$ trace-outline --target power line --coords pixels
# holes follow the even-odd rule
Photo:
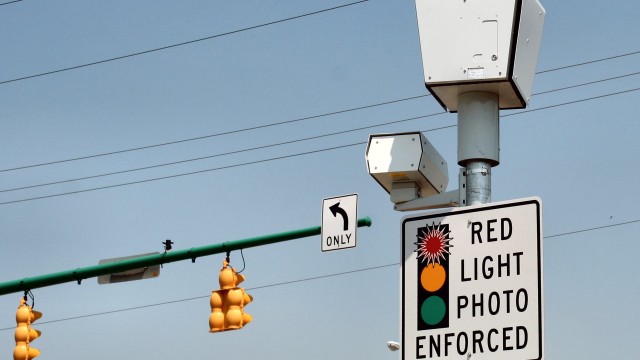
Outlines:
[[[266,145],[200,157],[136,168],[94,175],[57,181],[0,190],[0,193],[10,192],[60,184],[104,177],[152,169],[208,159],[274,147],[327,137],[343,134],[356,131],[405,122],[438,115],[445,114],[446,112],[435,113],[382,123],[330,133]],[[640,72],[628,74],[602,79],[536,93],[532,95],[540,95],[579,87],[623,78],[640,74]],[[333,112],[289,121],[298,121],[352,111],[404,101],[424,97],[428,95],[413,97],[385,102],[371,105]],[[206,137],[218,136],[226,133],[220,133],[213,135],[209,135]],[[227,133],[246,131],[241,129],[232,131]],[[502,115],[509,116],[513,114]]]
[[[106,59],[74,66],[17,78],[8,80],[0,81],[0,85],[35,78],[87,67],[106,63],[151,53],[187,45],[243,32],[294,20],[327,12],[336,10],[367,2],[370,0],[362,0],[333,7],[286,18],[261,24],[209,36],[174,44],[138,52]]]
[[[636,72],[623,75],[592,81],[574,85],[564,87],[545,91],[538,92],[531,95],[541,95],[554,92],[566,90],[584,86],[591,85],[608,81],[610,81],[624,78],[639,75],[640,72]]]
[[[25,0],[12,0],[14,1],[3,2],[5,3],[0,3],[0,6],[7,5],[23,1]]]
[[[370,0],[361,0],[353,2],[299,15],[269,22],[214,35],[147,50],[137,52],[74,66],[26,76],[2,81],[0,81],[0,85],[54,74],[78,69],[124,59],[160,51],[204,41],[264,27],[298,19],[323,13],[336,10],[367,2]],[[559,67],[538,72],[535,74],[541,74],[569,68],[620,58],[637,54],[640,54],[640,51],[627,53],[570,65]],[[25,0],[15,0],[0,4],[0,6],[19,2]]]
[[[209,298],[210,294],[205,296],[202,296],[180,299],[145,305],[96,313],[54,320],[39,322],[40,325],[50,323],[60,322],[84,318],[110,314],[152,307],[202,299]],[[376,266],[322,275],[300,279],[271,284],[245,289],[250,291],[273,287],[297,283],[322,279],[339,276],[374,270],[399,265],[398,263],[389,264]],[[15,328],[0,328],[0,331],[11,330]]]
[[[640,54],[640,49],[639,51],[635,51],[623,54],[593,60],[576,64],[569,65],[555,68],[536,72],[536,74],[542,74],[570,68],[597,63],[599,62],[611,60],[629,56]]]
[[[382,102],[373,104],[346,109],[315,115],[289,120],[233,130],[195,137],[162,143],[120,150],[78,157],[54,161],[4,169],[0,169],[0,172],[6,172],[32,168],[75,161],[107,156],[142,150],[188,142],[251,131],[261,129],[304,121],[366,109],[407,101],[429,96],[431,95],[420,95],[410,97]]]
[[[81,190],[41,196],[3,202],[0,202],[0,206],[31,201],[82,193],[145,183],[175,178],[198,174],[250,165],[296,157],[308,155],[355,146],[366,144],[366,142],[354,143],[316,150],[253,161],[214,168],[160,177],[111,185]],[[600,99],[607,97],[624,94],[640,90],[640,88],[626,90],[562,103],[518,112],[505,115],[503,117],[511,116],[538,111]],[[424,130],[425,132],[455,127],[458,125],[450,125],[439,128]]]
[[[440,112],[431,114],[408,118],[350,129],[308,137],[260,146],[248,148],[222,153],[201,157],[154,165],[113,172],[52,182],[0,190],[0,193],[9,192],[66,183],[103,177],[133,172],[168,166],[197,161],[218,157],[258,150],[285,145],[328,137],[368,129],[421,119],[443,114],[447,112]]]
[[[42,196],[4,202],[0,202],[0,205],[5,205],[30,201],[50,198],[95,191],[145,183],[181,177],[209,172],[239,167],[267,162],[308,155],[333,150],[364,144],[365,142],[361,143],[357,143],[339,146],[293,154],[276,157],[244,163],[240,163],[226,166],[178,174],[154,178],[117,184],[93,188],[68,192]]]
[[[640,90],[640,88],[633,88],[635,89],[630,89],[617,92],[600,95],[588,98],[581,99],[558,104],[551,105],[533,109],[525,110],[513,113],[502,115],[502,117],[506,117],[511,116],[537,111],[549,109],[573,104],[585,102],[613,96],[634,92]]]
[[[200,296],[180,299],[120,309],[59,319],[41,322],[40,325],[44,324],[60,322],[98,316],[111,314],[165,305],[209,298],[210,295]],[[305,278],[270,284],[245,289],[250,291],[279,286],[311,281],[369,271],[401,265],[398,263],[394,263],[381,265],[347,271],[328,274]],[[599,230],[608,228],[640,223],[640,219],[613,224],[583,229],[552,235],[544,236],[544,239],[567,236],[575,234]],[[6,328],[0,328],[0,331],[13,330],[13,326]]]
[[[0,169],[0,173],[64,163],[131,152],[136,151],[172,145],[227,135],[283,125],[329,116],[335,115],[376,107],[432,96],[429,94],[425,94],[387,101],[374,104],[345,109],[316,115],[250,127],[184,139],[150,145],[119,150],[53,161],[21,166],[12,168]],[[532,95],[539,95],[573,88],[632,76],[640,74],[640,72],[633,73],[561,88],[537,93]],[[544,73],[574,67],[636,54],[640,51],[625,54],[613,56],[582,63],[565,66],[546,70],[535,73],[537,74]]]
[[[256,287],[252,288],[248,288],[248,290],[254,290],[268,288],[277,286],[286,285],[303,282],[322,279],[338,276],[346,275],[361,272],[374,270],[387,267],[399,265],[399,263],[391,263],[393,264],[388,264],[359,269],[342,272],[323,275],[307,278],[295,280],[288,281],[266,285]]]
[[[640,219],[636,220],[635,220],[619,223],[607,225],[578,230],[547,236],[544,238],[550,238],[566,236],[584,232],[592,231],[597,230],[614,227],[618,226],[627,225],[640,222]]]

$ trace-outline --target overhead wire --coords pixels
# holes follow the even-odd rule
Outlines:
[[[0,193],[10,192],[60,184],[117,175],[134,172],[169,166],[219,157],[280,146],[306,141],[338,135],[361,130],[368,129],[420,119],[447,113],[445,112],[435,113],[381,123],[329,133],[271,144],[232,151],[194,158],[153,165],[123,170],[63,180],[6,189],[0,189]],[[635,73],[627,74],[583,83],[536,93],[532,94],[535,96],[579,87],[623,78],[640,74],[640,71]],[[399,102],[404,100],[401,99],[355,108],[333,112],[333,114],[337,113],[341,113]],[[332,113],[327,113],[310,117],[293,120],[289,121],[299,121],[305,119],[327,116]],[[506,114],[502,117],[510,116],[512,114]],[[407,99],[415,99],[420,97],[413,97]],[[585,100],[577,100],[579,102]],[[536,108],[539,110],[543,108]]]
[[[0,169],[0,173],[57,164],[106,156],[160,147],[199,140],[234,134],[261,129],[298,122],[346,113],[366,109],[407,101],[430,96],[430,94],[421,95],[392,100],[377,103],[368,105],[339,110],[326,113],[272,123],[238,129],[211,134],[190,138],[155,144],[96,154],[66,159],[5,169]]]
[[[128,173],[192,162],[235,154],[263,149],[306,141],[367,129],[405,122],[444,114],[447,112],[440,112],[425,115],[371,125],[335,132],[266,145],[248,148],[205,156],[159,164],[118,171],[51,182],[5,189],[0,189],[0,193],[10,192],[60,184]],[[410,100],[426,96],[425,94],[421,96],[389,101],[381,103],[317,115],[299,119],[289,120],[289,122],[297,121],[325,116],[374,107],[394,103],[401,101]],[[639,71],[634,73],[612,77],[545,91],[532,94],[535,96],[584,86],[627,77],[640,74]],[[208,137],[221,135],[226,133],[219,133],[214,135],[208,135]],[[235,130],[235,132],[240,131],[244,130]],[[507,114],[502,117],[511,115]]]
[[[2,81],[0,81],[0,85],[59,73],[97,65],[138,56],[151,53],[192,44],[195,43],[252,30],[269,26],[306,17],[341,9],[370,1],[371,0],[360,0],[354,2],[323,9],[299,15],[268,22],[239,29],[213,35],[191,40],[169,45],[110,58],[83,64],[55,70],[21,77]]]
[[[612,60],[634,55],[640,54],[640,50],[636,51],[621,54],[607,57],[593,60],[575,64],[564,66],[558,67],[537,72],[535,74],[543,74],[556,71],[561,70],[592,64],[600,62]]]
[[[310,120],[322,117],[335,115],[376,107],[432,96],[429,94],[418,95],[386,101],[368,105],[334,111],[321,114],[255,126],[189,138],[149,145],[130,148],[83,156],[76,157],[9,168],[0,169],[0,173],[58,164],[125,153],[160,147],[200,140],[250,131]],[[537,72],[539,74],[556,71],[619,58],[632,55],[639,54],[640,50],[627,53],[575,64],[553,68]],[[592,84],[637,75],[640,73],[633,73],[571,86],[564,88],[542,92],[532,95],[538,95]]]
[[[3,2],[5,3],[0,3],[0,6],[7,5],[23,1],[25,0],[12,0],[14,1]]]
[[[248,162],[229,165],[214,168],[183,173],[135,181],[87,189],[48,195],[35,197],[24,199],[2,202],[0,202],[0,205],[5,205],[50,198],[89,192],[114,188],[163,180],[199,174],[227,169],[251,165],[290,158],[319,153],[353,146],[362,144],[360,142],[355,144],[351,144],[338,146],[294,154],[285,155],[276,157]]]
[[[632,224],[640,222],[640,219],[636,220],[633,220],[614,224],[606,225],[599,226],[585,229],[577,230],[572,231],[568,232],[545,236],[546,239],[550,238],[566,236],[591,231],[599,230],[607,228],[615,227],[620,226]]]
[[[159,177],[110,185],[80,190],[47,195],[2,202],[0,202],[0,206],[63,196],[89,192],[108,189],[163,180],[193,175],[233,168],[257,164],[296,157],[314,154],[366,144],[366,142],[357,142],[357,143],[335,146],[327,148],[280,156],[264,159],[201,170]],[[636,88],[605,94],[587,98],[526,110],[504,115],[503,117],[513,116],[538,111],[590,101],[633,92],[640,90],[640,88]],[[432,129],[422,130],[425,132],[457,127],[456,124]]]
[[[391,263],[393,264],[388,264],[364,268],[340,272],[316,276],[271,284],[249,288],[244,289],[250,291],[261,289],[285,285],[334,277],[384,268],[398,265],[398,263]],[[141,309],[145,308],[182,302],[208,298],[210,295],[200,296],[157,303],[132,307],[124,309],[120,309],[91,314],[72,317],[68,318],[39,322],[40,325],[84,318],[121,312]],[[9,330],[14,328],[0,328],[0,331]]]
[[[578,84],[563,87],[550,90],[542,91],[531,94],[535,96],[566,90],[572,89],[585,86],[591,85],[608,81],[616,80],[633,76],[640,75],[640,72],[635,72],[622,75],[607,78]]]
[[[368,129],[420,119],[422,119],[447,113],[441,112],[402,119],[360,127],[334,132],[302,138],[260,146],[253,147],[200,157],[142,167],[112,172],[95,175],[52,182],[7,189],[1,189],[0,193],[16,191],[65,183],[91,179],[133,172],[186,163],[246,152],[265,149],[279,146],[286,145],[333,136]]]
[[[613,96],[620,95],[633,92],[640,90],[640,87],[611,93],[609,93],[600,95],[587,98],[580,99],[557,104],[550,105],[537,108],[534,109],[530,109],[519,111],[513,113],[502,115],[502,117],[505,117],[518,115],[531,112],[543,110],[569,105],[600,99]]]
[[[40,325],[67,321],[118,313],[165,305],[209,298],[210,295],[199,296],[173,300],[125,308],[89,314],[39,322]],[[269,284],[245,289],[249,291],[311,281],[369,271],[390,267],[400,266],[399,262],[386,264],[351,270],[292,280]],[[640,219],[623,222],[577,230],[568,232],[544,236],[543,238],[546,239],[561,237],[587,232],[595,231],[607,228],[617,227],[631,224],[640,223]],[[0,331],[13,330],[13,327],[0,328]]]

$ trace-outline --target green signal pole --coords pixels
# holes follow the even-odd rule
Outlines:
[[[174,251],[128,259],[124,259],[119,261],[43,275],[0,283],[0,295],[31,290],[37,288],[45,287],[75,281],[79,283],[85,279],[137,269],[179,261],[186,260],[196,261],[195,258],[216,254],[292,240],[321,234],[321,226],[308,228],[238,240],[234,240],[222,243],[187,249]],[[368,217],[357,220],[358,227],[371,226],[372,220]]]

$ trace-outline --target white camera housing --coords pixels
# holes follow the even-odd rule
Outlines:
[[[533,81],[542,34],[545,12],[538,0],[416,0],[416,6],[425,80],[425,85],[443,107],[451,112],[458,112],[458,94],[472,91],[491,92],[499,95],[499,109],[525,108],[531,97]]]
[[[409,133],[381,134],[370,135],[366,153],[366,159],[369,173],[390,195],[392,203],[398,204],[422,197],[427,197],[441,193],[446,190],[448,183],[448,167],[444,159],[422,133],[417,132]]]

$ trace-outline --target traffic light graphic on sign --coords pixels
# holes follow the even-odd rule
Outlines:
[[[418,228],[416,245],[417,261],[417,288],[418,330],[428,330],[449,327],[449,311],[448,307],[449,299],[449,258],[452,239],[448,224],[433,224]]]

